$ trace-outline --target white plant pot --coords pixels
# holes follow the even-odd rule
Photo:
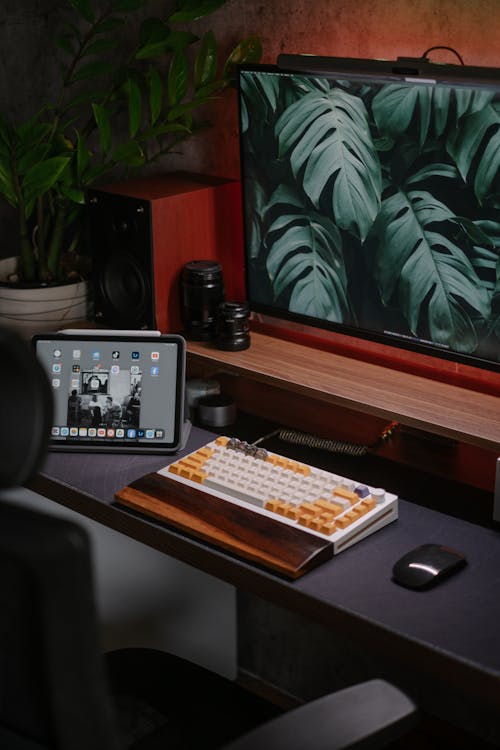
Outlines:
[[[0,320],[3,324],[13,328],[26,337],[39,333],[71,327],[87,318],[87,308],[88,286],[86,280],[74,283],[27,288],[0,285]],[[0,260],[0,282],[6,282],[9,276],[16,271],[17,259],[14,257]]]

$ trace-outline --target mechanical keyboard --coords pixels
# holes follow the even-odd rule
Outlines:
[[[383,489],[371,487],[354,480],[290,459],[237,439],[222,436],[160,470],[158,474],[193,488],[200,488],[206,493],[303,531],[332,543],[335,555],[398,518],[398,497]]]

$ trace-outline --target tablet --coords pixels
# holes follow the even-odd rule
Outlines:
[[[71,450],[162,453],[174,452],[182,446],[185,436],[184,413],[185,379],[185,340],[179,335],[156,335],[110,332],[96,334],[71,332],[33,336],[32,340],[38,358],[47,373],[53,396],[54,410],[50,447],[54,450]]]

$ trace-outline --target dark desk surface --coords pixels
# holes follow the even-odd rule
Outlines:
[[[147,519],[114,505],[114,493],[129,482],[170,462],[171,457],[68,453],[52,453],[47,459],[41,474],[29,484],[31,489],[256,595],[311,618],[370,645],[379,654],[390,653],[403,669],[440,684],[444,677],[459,690],[465,700],[476,698],[485,707],[496,708],[500,704],[500,536],[498,532],[400,500],[400,519],[292,583]],[[443,543],[461,550],[469,560],[466,568],[434,589],[424,592],[411,592],[391,582],[391,568],[396,559],[415,546],[428,542]],[[210,433],[193,427],[185,453],[194,450],[212,438]]]

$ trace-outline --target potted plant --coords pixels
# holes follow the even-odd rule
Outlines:
[[[20,309],[24,309],[34,287],[47,289],[63,285],[84,280],[88,272],[88,264],[82,251],[82,209],[87,188],[108,173],[119,176],[155,163],[207,125],[199,116],[199,110],[232,84],[236,63],[261,59],[260,41],[254,37],[242,40],[223,63],[219,65],[217,40],[211,30],[198,37],[189,27],[191,23],[210,14],[225,4],[225,0],[183,0],[163,18],[147,16],[148,0],[110,0],[98,3],[91,0],[68,0],[60,16],[61,29],[56,41],[62,65],[60,92],[54,100],[42,102],[31,118],[18,125],[0,113],[0,195],[17,211],[19,248],[15,258],[7,261],[7,271],[0,275],[0,315],[16,318],[15,301],[5,292],[23,288]],[[81,306],[69,318],[84,317]],[[138,30],[130,41],[131,21]],[[44,327],[55,327],[50,319]]]

